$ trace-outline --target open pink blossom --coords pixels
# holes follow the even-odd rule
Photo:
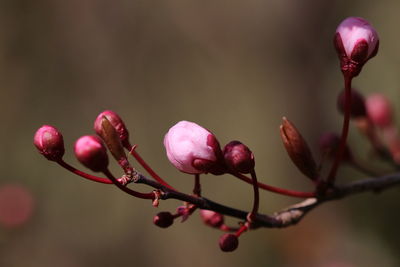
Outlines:
[[[366,105],[368,116],[373,123],[378,126],[382,128],[389,126],[392,124],[392,109],[389,101],[384,95],[380,94],[373,94],[369,96],[368,96],[366,100]]]
[[[341,22],[336,31],[334,40],[334,44],[340,59],[343,72],[351,72],[353,76],[357,76],[361,70],[362,67],[368,60],[376,55],[379,47],[379,38],[377,33],[375,30],[365,19],[357,17],[349,17]]]
[[[168,133],[164,136],[164,144],[169,161],[178,169],[183,172],[191,174],[197,174],[210,172],[215,173],[219,163],[222,153],[218,142],[216,138],[212,133],[195,123],[186,121],[181,121],[169,129]]]

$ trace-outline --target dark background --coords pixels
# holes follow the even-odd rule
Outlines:
[[[364,95],[378,90],[397,102],[399,95],[400,40],[398,28],[400,4],[395,1],[273,1],[226,1],[72,0],[2,1],[0,5],[0,107],[1,114],[0,147],[0,187],[12,184],[22,187],[32,196],[33,214],[24,224],[12,227],[0,224],[0,266],[9,266],[312,266],[344,267],[357,266],[399,266],[399,190],[392,189],[379,195],[365,194],[322,206],[310,214],[297,226],[281,230],[261,229],[241,236],[239,250],[230,254],[221,253],[216,243],[221,233],[203,226],[197,213],[182,225],[178,222],[168,229],[159,229],[150,222],[155,213],[166,210],[173,211],[180,203],[173,200],[161,203],[158,209],[152,208],[149,202],[132,198],[114,187],[90,182],[73,175],[41,157],[32,144],[33,133],[43,124],[53,124],[63,132],[67,150],[66,160],[79,167],[72,153],[73,142],[81,135],[93,133],[92,126],[96,115],[104,109],[112,109],[123,117],[142,156],[172,184],[186,192],[191,190],[192,178],[175,170],[168,161],[162,144],[163,136],[172,125],[181,120],[194,121],[214,132],[223,145],[236,138],[247,144],[256,155],[256,167],[259,179],[270,184],[300,190],[312,190],[310,184],[292,165],[281,143],[278,127],[282,116],[286,116],[296,124],[315,151],[319,134],[327,130],[341,131],[341,117],[336,110],[336,97],[343,83],[332,41],[336,26],[347,16],[365,17],[378,31],[381,41],[380,52],[369,62],[353,83]],[[244,209],[250,209],[252,201],[252,188],[229,176],[217,177],[208,175],[203,178],[204,196]],[[270,214],[298,200],[262,192],[261,211]],[[368,155],[368,145],[352,126],[349,142],[358,156],[372,165],[376,164]],[[362,174],[343,167],[339,175],[340,183],[361,178]],[[120,171],[114,164],[113,169],[119,175]]]

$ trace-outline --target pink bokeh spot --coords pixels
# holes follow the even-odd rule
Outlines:
[[[383,94],[375,93],[376,94],[369,95],[366,100],[366,106],[368,115],[370,119],[373,123],[379,127],[384,128],[390,126],[392,123],[392,109],[391,105],[389,101]]]
[[[0,186],[0,225],[8,228],[12,228],[20,226],[26,223],[31,217],[33,213],[34,209],[34,200],[32,194],[24,187],[20,185],[12,184],[6,184]]]

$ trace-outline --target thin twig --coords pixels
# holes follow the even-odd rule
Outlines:
[[[345,185],[335,187],[327,191],[324,196],[320,196],[317,198],[309,198],[301,202],[276,213],[272,216],[257,213],[253,221],[254,227],[278,228],[291,226],[297,223],[310,211],[321,204],[328,201],[340,199],[356,194],[366,192],[375,192],[384,190],[396,185],[400,184],[400,173],[395,173],[386,176],[362,179]],[[237,209],[220,204],[203,197],[198,197],[182,193],[169,188],[153,180],[151,180],[139,173],[134,178],[134,182],[148,185],[161,191],[161,199],[175,199],[191,203],[202,209],[212,210],[219,213],[245,220],[249,212]]]

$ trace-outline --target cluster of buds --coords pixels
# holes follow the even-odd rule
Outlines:
[[[345,83],[345,90],[339,95],[337,103],[339,109],[344,115],[342,135],[330,133],[323,135],[319,143],[323,156],[331,159],[333,163],[328,175],[324,177],[306,141],[291,121],[284,117],[280,128],[280,132],[284,146],[291,160],[301,173],[309,179],[314,186],[314,192],[300,192],[272,186],[258,181],[255,169],[255,156],[247,146],[239,141],[230,141],[222,149],[220,143],[212,132],[193,122],[181,121],[172,126],[164,136],[164,144],[167,158],[176,169],[194,178],[193,192],[189,195],[179,191],[166,182],[140,155],[136,149],[136,145],[131,145],[128,131],[121,117],[114,112],[109,110],[100,113],[94,121],[94,130],[97,135],[86,135],[77,140],[74,147],[75,155],[79,162],[92,171],[102,173],[107,177],[98,177],[74,168],[63,160],[64,148],[63,136],[55,127],[44,125],[34,135],[34,144],[42,155],[70,171],[89,180],[106,184],[113,184],[126,193],[138,198],[150,200],[153,206],[157,207],[161,200],[172,198],[184,201],[183,205],[178,207],[174,213],[164,211],[157,213],[153,219],[154,224],[162,228],[170,227],[178,217],[183,223],[198,209],[200,217],[206,226],[225,232],[219,239],[220,249],[225,252],[233,251],[239,246],[239,238],[244,232],[260,228],[258,221],[266,216],[259,214],[259,190],[261,189],[288,196],[303,198],[325,196],[329,190],[334,188],[336,173],[340,163],[347,162],[359,167],[346,142],[350,118],[354,120],[359,129],[370,141],[380,156],[387,158],[388,152],[395,164],[400,164],[400,140],[393,124],[392,110],[388,102],[383,96],[376,94],[365,98],[351,86],[352,79],[358,75],[365,63],[378,52],[379,39],[376,32],[368,22],[360,18],[351,17],[344,20],[337,29],[334,40],[334,44],[338,54]],[[210,201],[202,196],[200,176],[205,174],[214,175],[228,174],[253,186],[253,206],[248,213]],[[122,169],[123,174],[118,178],[108,169],[109,161],[107,149]],[[145,184],[152,187],[153,191],[146,193],[138,192],[127,186],[132,182]],[[126,151],[149,173],[150,179],[138,172],[128,160]],[[229,226],[225,224],[225,215],[241,218],[237,226]],[[381,135],[376,129],[382,130]]]

